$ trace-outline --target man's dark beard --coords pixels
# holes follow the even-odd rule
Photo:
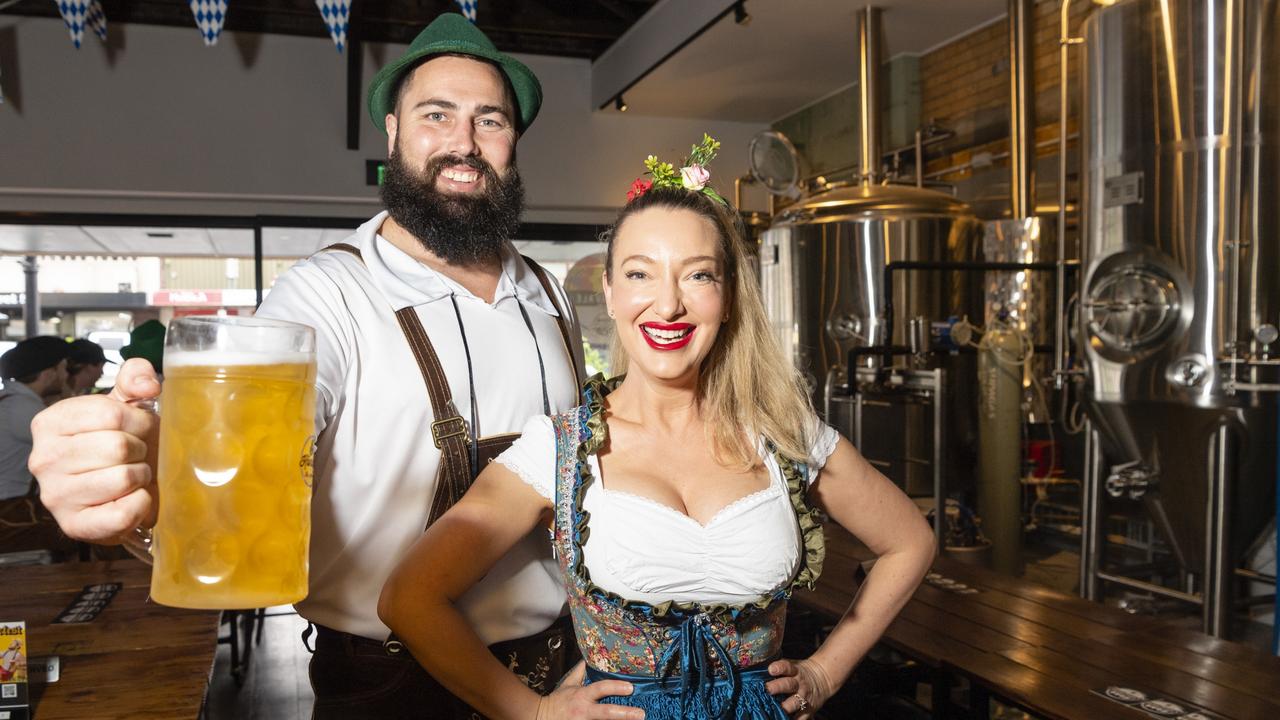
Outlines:
[[[496,260],[504,243],[514,236],[519,227],[524,195],[522,181],[514,164],[510,165],[506,178],[500,178],[486,161],[473,157],[444,156],[431,159],[420,175],[404,164],[397,149],[389,157],[381,190],[381,198],[391,217],[421,242],[423,247],[450,265],[471,266]],[[480,172],[484,180],[484,191],[476,195],[457,195],[443,193],[436,189],[436,181],[445,166],[465,166]]]

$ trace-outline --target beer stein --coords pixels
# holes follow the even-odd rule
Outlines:
[[[175,608],[245,609],[295,603],[307,594],[316,365],[314,329],[301,324],[248,317],[195,316],[176,319],[169,326],[165,341],[163,390],[160,400],[160,435],[158,460],[159,514],[153,537],[152,599]]]

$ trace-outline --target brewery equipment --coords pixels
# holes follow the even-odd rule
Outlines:
[[[1201,604],[1205,632],[1220,636],[1228,632],[1235,572],[1245,550],[1274,513],[1276,410],[1270,351],[1280,313],[1280,37],[1277,0],[1130,0],[1094,10],[1084,27],[1083,76],[1082,284],[1078,310],[1078,353],[1088,369],[1083,394],[1090,419],[1080,588],[1087,597],[1101,599],[1105,582]],[[1141,572],[1106,562],[1104,512],[1133,512],[1143,505],[1175,557],[1180,577]],[[1064,2],[1062,48],[1080,41],[1068,36]]]
[[[953,264],[978,260],[983,230],[966,205],[945,193],[886,183],[880,167],[879,121],[879,10],[868,8],[859,12],[860,155],[857,176],[852,182],[830,184],[782,209],[760,239],[761,280],[768,315],[782,344],[810,386],[815,404],[827,421],[853,439],[870,459],[911,494],[932,496],[941,507],[942,459],[974,447],[974,402],[972,382],[947,388],[945,377],[973,376],[974,354],[947,356],[945,337],[934,339],[934,329],[952,317],[982,317],[982,275],[953,268]],[[949,481],[967,485],[974,464],[970,458],[946,466]],[[772,139],[753,145],[753,159],[782,151],[786,145]],[[862,434],[863,425],[883,428],[885,432]],[[942,428],[962,430],[946,440]],[[955,401],[942,395],[961,392]]]

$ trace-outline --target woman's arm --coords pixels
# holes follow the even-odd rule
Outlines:
[[[383,587],[377,613],[428,672],[459,697],[486,715],[497,718],[535,718],[540,698],[490,653],[454,603],[489,571],[519,540],[540,524],[551,504],[504,465],[491,462],[459,502],[439,518],[411,548]]]
[[[915,504],[884,476],[875,469],[842,437],[809,493],[811,500],[879,556],[847,611],[826,640],[807,661],[778,661],[776,674],[789,676],[770,682],[770,693],[797,692],[814,708],[818,707],[844,683],[862,657],[871,649],[908,600],[928,570],[935,555],[934,535]],[[784,708],[795,714],[801,702],[793,695],[784,702]],[[798,717],[808,717],[808,712],[800,712]]]

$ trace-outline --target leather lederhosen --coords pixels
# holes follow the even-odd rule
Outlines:
[[[468,424],[456,408],[444,370],[415,309],[407,306],[395,312],[396,317],[421,372],[433,408],[432,439],[441,454],[435,491],[427,523],[427,528],[459,500],[488,462],[505,450],[520,436],[518,432],[476,438],[476,462],[473,470]],[[534,689],[545,695],[553,689],[556,683],[580,658],[568,623],[558,622],[547,630],[532,636],[495,644],[489,648],[502,663]],[[578,371],[571,327],[544,269],[529,258],[523,257],[558,314],[557,323],[576,378]],[[329,636],[328,645],[334,646],[335,638],[342,638],[335,649],[349,653],[355,648],[365,648],[364,653],[377,653],[376,641],[323,628],[320,634]],[[393,637],[381,645],[383,657],[400,658],[417,664],[400,642]],[[452,710],[439,716],[472,720],[481,716],[454,697]],[[359,249],[346,243],[338,243],[325,249],[350,253],[363,261]],[[324,689],[317,687],[317,718]],[[431,696],[444,689],[438,687],[423,689]],[[421,682],[436,683],[429,675],[421,673]],[[409,713],[422,711],[405,708]]]

